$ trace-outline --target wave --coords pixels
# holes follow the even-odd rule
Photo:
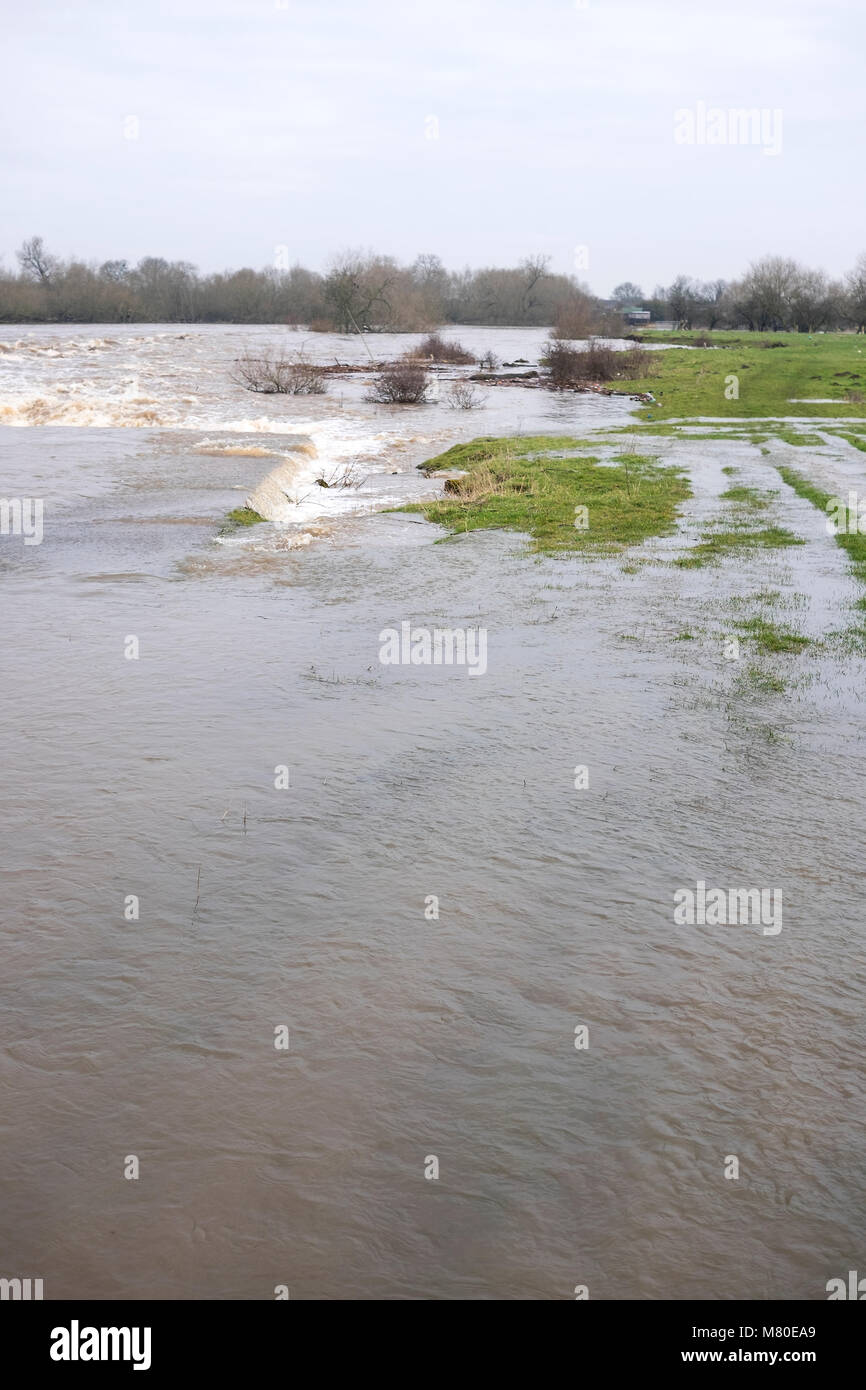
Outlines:
[[[166,419],[158,401],[151,397],[138,396],[112,400],[103,398],[69,398],[39,395],[0,402],[0,424],[16,427],[55,425],[106,428],[118,427],[135,428],[175,424],[174,420]]]
[[[236,456],[258,458],[281,457],[282,455],[280,451],[257,445],[220,445],[206,441],[195,446],[193,452],[200,455],[219,457]]]
[[[247,505],[268,521],[284,521],[290,518],[292,510],[300,504],[299,487],[310,486],[315,487],[315,470],[311,467],[312,461],[319,457],[312,439],[301,440],[293,452],[285,455],[280,462],[256,487],[247,499]]]
[[[23,427],[55,425],[85,428],[137,428],[160,427],[179,430],[218,431],[222,436],[235,434],[293,436],[324,428],[329,433],[346,433],[346,450],[354,450],[360,441],[374,446],[383,436],[370,435],[369,422],[344,415],[314,420],[259,416],[219,419],[220,402],[211,407],[198,396],[183,396],[166,399],[143,393],[137,379],[129,378],[114,393],[104,394],[85,389],[78,382],[33,394],[8,394],[0,399],[0,425]]]
[[[82,353],[98,352],[105,348],[121,345],[117,339],[100,338],[77,339],[56,339],[48,342],[37,340],[19,339],[12,342],[0,341],[0,354],[26,353],[36,357],[61,358],[73,357]]]

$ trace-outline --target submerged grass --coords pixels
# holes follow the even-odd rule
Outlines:
[[[754,642],[759,650],[768,653],[796,653],[811,645],[812,639],[760,617],[755,617],[739,625],[739,630]]]
[[[859,450],[866,452],[866,439],[861,435],[839,430],[834,430],[833,433]]]
[[[264,518],[257,512],[246,506],[235,508],[228,512],[220,531],[222,535],[229,534],[238,529],[255,525],[264,522]]]
[[[820,436],[806,431],[802,432],[784,427],[773,427],[770,432],[772,436],[790,445],[800,447],[821,447],[826,443]]]
[[[773,526],[758,530],[751,530],[741,527],[708,531],[704,533],[700,541],[683,556],[674,562],[677,567],[687,569],[700,568],[740,549],[757,548],[772,549],[805,544],[804,540],[784,528]]]
[[[780,465],[778,470],[783,480],[791,486],[798,495],[804,498],[830,517],[831,510],[836,525],[835,540],[846,552],[851,562],[857,579],[866,584],[866,534],[862,534],[857,530],[858,520],[855,513],[849,513],[839,498],[819,487],[797,471]]]
[[[427,502],[411,504],[397,510],[417,512],[457,534],[479,529],[506,529],[528,533],[535,551],[544,553],[630,546],[674,531],[679,504],[692,493],[687,479],[679,468],[660,466],[656,460],[632,453],[621,454],[610,464],[602,465],[596,457],[579,457],[569,452],[581,444],[568,438],[540,437],[483,438],[453,448],[420,466],[425,473],[462,470],[465,476],[449,480],[447,496]]]
[[[756,508],[766,508],[777,493],[769,492],[763,492],[754,487],[742,485],[729,488],[721,494],[721,499],[743,504]]]
[[[782,677],[757,665],[753,664],[747,667],[740,683],[743,688],[763,693],[782,693],[786,688],[786,683]]]

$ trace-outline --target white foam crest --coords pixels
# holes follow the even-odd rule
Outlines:
[[[247,505],[280,527],[294,527],[337,517],[370,512],[400,500],[386,479],[391,473],[390,462],[384,452],[391,441],[387,435],[371,436],[367,433],[353,438],[346,435],[346,421],[322,421],[316,433],[314,449],[297,455],[272,471],[248,497]]]
[[[58,391],[52,395],[46,394],[8,399],[0,404],[0,424],[16,427],[51,425],[104,428],[141,428],[172,424],[161,413],[158,402],[152,397],[138,396],[109,400]]]

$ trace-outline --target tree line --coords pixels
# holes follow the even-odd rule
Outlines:
[[[610,300],[616,308],[635,307],[650,312],[652,320],[671,321],[676,328],[743,328],[755,331],[796,331],[808,333],[845,330],[866,331],[866,254],[861,255],[852,270],[836,281],[821,270],[808,268],[787,257],[767,256],[753,262],[741,278],[730,283],[720,279],[704,283],[680,274],[670,287],[658,287],[647,297],[639,287],[629,281],[616,287]]]
[[[866,332],[866,254],[840,281],[781,257],[766,257],[752,264],[741,280],[700,282],[682,274],[668,287],[659,286],[648,296],[632,281],[618,285],[607,301],[596,296],[575,277],[551,272],[546,256],[528,257],[516,267],[448,270],[436,255],[420,255],[410,266],[373,253],[349,252],[336,256],[323,274],[298,265],[201,274],[191,263],[147,256],[135,265],[113,259],[99,265],[52,255],[36,235],[17,250],[17,270],[0,269],[0,322],[134,323],[139,322],[200,323],[213,322],[298,324],[326,332],[423,331],[446,323],[552,327],[561,339],[622,332],[627,309],[649,311],[652,322],[672,322],[676,328],[744,328],[760,331],[853,329]]]
[[[406,267],[391,257],[353,251],[336,256],[324,274],[298,266],[226,271],[203,275],[189,262],[146,257],[133,266],[119,259],[96,265],[77,260],[61,260],[47,251],[40,237],[32,237],[17,252],[18,270],[0,270],[0,320],[8,322],[216,322],[297,324],[347,333],[362,331],[422,331],[448,322],[548,326],[577,282],[549,272],[546,258],[527,258],[518,268],[448,271],[436,255],[422,255]]]

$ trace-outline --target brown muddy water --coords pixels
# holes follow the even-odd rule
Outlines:
[[[864,659],[831,632],[856,623],[857,588],[819,513],[782,483],[774,465],[785,462],[837,486],[862,486],[863,455],[827,435],[822,449],[652,438],[639,448],[687,467],[694,490],[674,535],[618,557],[534,559],[520,536],[488,531],[437,544],[441,530],[381,507],[424,491],[413,464],[462,438],[509,432],[590,435],[600,457],[621,451],[629,401],[501,388],[468,417],[439,403],[405,413],[369,406],[355,381],[314,402],[252,398],[227,383],[227,367],[245,345],[280,339],[275,329],[28,330],[4,329],[0,373],[0,494],[46,499],[43,544],[0,539],[3,616],[3,912],[0,1275],[43,1277],[46,1298],[271,1299],[280,1284],[296,1299],[568,1299],[584,1284],[591,1298],[824,1299],[826,1282],[864,1265],[862,796]],[[302,437],[329,463],[364,467],[367,492],[308,501],[281,523],[219,539],[220,521]],[[702,570],[676,567],[734,482],[776,491],[761,524],[789,526],[806,545],[747,553]],[[415,626],[487,629],[487,669],[380,664],[379,632],[408,620]],[[673,894],[696,884],[782,890],[783,926],[676,924]],[[729,635],[756,613],[817,639],[802,654],[724,656]],[[537,358],[542,334],[461,328],[458,337],[507,357]],[[314,345],[325,357],[359,349],[344,340]]]

